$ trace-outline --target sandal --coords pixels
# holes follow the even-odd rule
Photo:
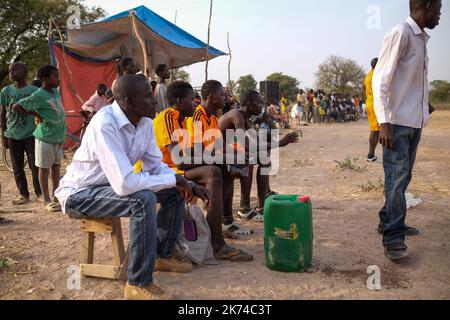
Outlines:
[[[215,258],[218,260],[228,260],[232,262],[249,262],[253,260],[253,256],[244,252],[244,251],[230,247],[231,246],[224,246],[219,252],[215,253]]]
[[[60,204],[55,202],[50,202],[52,203],[48,203],[44,204],[45,209],[49,212],[52,213],[57,212],[61,212],[62,210],[61,206]]]
[[[246,213],[241,212],[243,211],[238,211],[238,215],[241,220],[259,222],[264,222],[264,217],[261,213],[262,210],[252,209]]]
[[[22,205],[24,205],[28,203],[29,202],[30,202],[29,198],[26,197],[22,195],[19,195],[16,199],[12,201],[12,204],[17,206]]]
[[[224,234],[224,235],[229,234],[232,236],[236,237],[243,236],[249,236],[253,234],[253,231],[248,229],[243,226],[238,224],[235,222],[231,223],[233,224],[227,225],[222,225],[222,230]]]

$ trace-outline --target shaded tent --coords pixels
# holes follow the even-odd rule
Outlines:
[[[207,45],[198,39],[144,6],[140,6],[123,12],[98,22],[84,25],[80,29],[68,30],[68,38],[65,44],[67,48],[81,56],[94,58],[102,60],[112,60],[122,56],[132,57],[138,62],[140,69],[148,74],[156,65],[164,63],[171,68],[177,68],[207,60]],[[208,58],[213,59],[226,53],[209,46]]]
[[[63,43],[50,39],[49,44],[53,63],[59,67],[61,74],[61,94],[66,112],[73,115],[79,112],[83,103],[94,93],[98,84],[103,83],[110,87],[115,77],[114,70],[120,58],[125,56],[131,57],[137,62],[139,69],[150,76],[153,68],[162,63],[166,64],[171,68],[177,68],[225,55],[225,53],[207,45],[201,41],[144,6],[140,6],[97,22],[84,25],[77,29],[67,31],[67,38]],[[82,118],[68,118],[68,127],[70,132],[76,132],[81,128]]]

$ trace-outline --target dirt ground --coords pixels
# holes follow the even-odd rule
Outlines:
[[[409,212],[407,222],[421,229],[421,236],[407,239],[410,257],[401,264],[389,262],[384,256],[380,237],[377,233],[378,211],[384,202],[379,182],[383,175],[382,165],[364,162],[367,152],[368,126],[365,120],[356,123],[325,125],[304,128],[301,143],[289,146],[281,151],[281,167],[278,175],[272,179],[272,188],[281,193],[311,195],[314,207],[314,252],[313,265],[309,272],[294,274],[274,272],[265,267],[263,247],[263,224],[248,223],[256,231],[253,236],[230,242],[255,255],[254,262],[246,264],[223,262],[217,266],[197,268],[192,273],[183,275],[155,273],[155,282],[183,299],[450,299],[450,111],[440,111],[435,114],[429,127],[424,131],[410,192],[423,199],[423,203]],[[14,219],[15,224],[0,227],[0,256],[10,264],[0,269],[0,299],[122,299],[123,283],[82,277],[81,290],[67,290],[67,267],[81,263],[81,234],[78,221],[70,220],[63,215],[44,213],[36,202],[21,208],[13,208],[10,204],[17,192],[12,175],[1,165],[0,172],[3,194],[0,216]],[[382,291],[367,290],[367,267],[374,264],[381,268]],[[96,257],[106,262],[111,254],[110,240],[100,235],[96,240]],[[355,160],[361,171],[338,169],[336,161],[343,161],[347,156]],[[236,209],[240,196],[235,196]]]

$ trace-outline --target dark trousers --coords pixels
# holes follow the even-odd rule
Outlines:
[[[313,124],[314,122],[314,106],[312,104],[308,104],[306,107],[306,123],[311,123],[311,120]]]
[[[29,199],[28,185],[24,169],[24,154],[26,153],[28,161],[29,166],[31,171],[34,189],[36,196],[42,195],[38,177],[39,169],[35,165],[35,141],[34,136],[23,140],[8,139],[8,147],[10,151],[11,160],[13,168],[15,181],[20,194]]]
[[[153,281],[153,271],[156,257],[166,258],[170,257],[181,230],[184,215],[185,203],[177,189],[169,189],[154,193],[150,191],[141,191],[128,196],[118,196],[110,186],[96,186],[79,192],[69,197],[66,203],[66,213],[75,219],[119,217],[130,217],[130,263],[128,269],[128,281],[131,285],[140,286],[149,286]],[[156,213],[156,203],[161,203],[161,209]]]
[[[385,176],[385,205],[381,210],[379,214],[381,222],[384,226],[383,244],[384,246],[405,240],[405,233],[406,225],[405,223],[407,208],[405,193],[412,178],[412,174],[422,130],[398,125],[393,125],[394,146],[394,150],[383,149],[383,160]]]
[[[228,221],[231,219],[232,221],[233,213],[233,207],[234,187],[234,183],[236,178],[230,174],[227,168],[228,167],[224,165],[222,166],[221,166],[223,181],[223,196],[224,206],[223,217],[224,221]]]

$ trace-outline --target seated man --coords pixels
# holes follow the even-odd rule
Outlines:
[[[222,152],[220,156],[224,157],[226,156],[223,152],[223,138],[221,133],[217,116],[219,112],[224,106],[226,97],[224,89],[220,82],[213,80],[208,80],[202,87],[201,93],[203,102],[196,109],[193,117],[188,119],[188,128],[196,154],[203,154],[204,149],[215,151]],[[232,216],[232,197],[234,186],[234,177],[228,173],[227,165],[222,165],[223,191],[224,210],[223,213],[223,223],[222,227],[224,235],[229,238],[235,238],[239,236],[247,236],[252,234],[252,231],[235,222]],[[226,115],[235,113],[240,111],[234,110],[230,110]],[[214,149],[218,144],[221,150]]]
[[[258,159],[257,183],[258,189],[258,208],[253,210],[250,206],[250,196],[253,177],[253,166],[251,166],[248,176],[244,177],[240,177],[241,183],[241,207],[238,213],[239,217],[244,220],[250,220],[258,222],[263,222],[263,212],[264,202],[267,197],[272,194],[269,183],[269,175],[262,174],[262,168],[271,166],[270,163],[264,164]],[[246,131],[254,127],[250,120],[254,116],[260,115],[263,104],[262,96],[256,91],[250,90],[245,92],[241,99],[241,109],[231,111],[221,117],[219,125],[223,135],[226,136],[226,130],[242,130]],[[224,220],[228,217],[229,221],[223,223],[228,223],[232,222],[232,216],[226,214],[228,212],[232,210],[233,196],[233,191],[232,189],[225,200],[225,215]],[[288,134],[279,142],[279,146],[283,147],[293,142],[297,141],[299,134],[294,132]],[[267,144],[268,154],[273,147],[269,141]],[[229,175],[224,173],[224,179],[235,179]],[[248,154],[248,143],[246,140],[245,145]],[[255,165],[257,163],[251,163],[251,165]]]
[[[171,257],[183,220],[185,201],[190,202],[195,194],[208,202],[201,187],[195,188],[195,193],[186,179],[162,163],[162,155],[155,141],[151,117],[155,115],[156,103],[151,91],[149,82],[141,75],[122,75],[116,82],[114,89],[116,101],[113,105],[102,108],[92,121],[87,130],[81,146],[75,154],[72,162],[56,193],[64,211],[72,218],[89,218],[130,217],[130,263],[128,269],[128,282],[125,288],[125,299],[137,300],[170,299],[169,295],[153,284],[152,271],[190,272],[193,266]],[[133,164],[140,158],[143,162],[143,172],[134,174]],[[156,202],[162,203],[161,210],[156,214]],[[185,194],[185,200],[179,193]]]
[[[157,143],[163,154],[163,161],[170,167],[174,169],[177,173],[182,174],[188,179],[206,187],[211,194],[211,201],[207,216],[207,220],[211,231],[213,249],[216,258],[220,260],[229,260],[235,262],[245,262],[253,260],[253,257],[241,251],[228,246],[225,242],[222,232],[223,202],[222,193],[223,185],[222,174],[219,167],[212,165],[206,165],[202,163],[195,163],[194,159],[194,153],[191,147],[190,138],[187,129],[186,120],[194,114],[195,108],[195,95],[192,86],[188,83],[180,81],[176,81],[167,88],[167,96],[169,105],[174,107],[166,109],[157,116],[154,121],[155,134]],[[187,155],[189,161],[179,161],[174,157],[179,155],[182,156]]]

